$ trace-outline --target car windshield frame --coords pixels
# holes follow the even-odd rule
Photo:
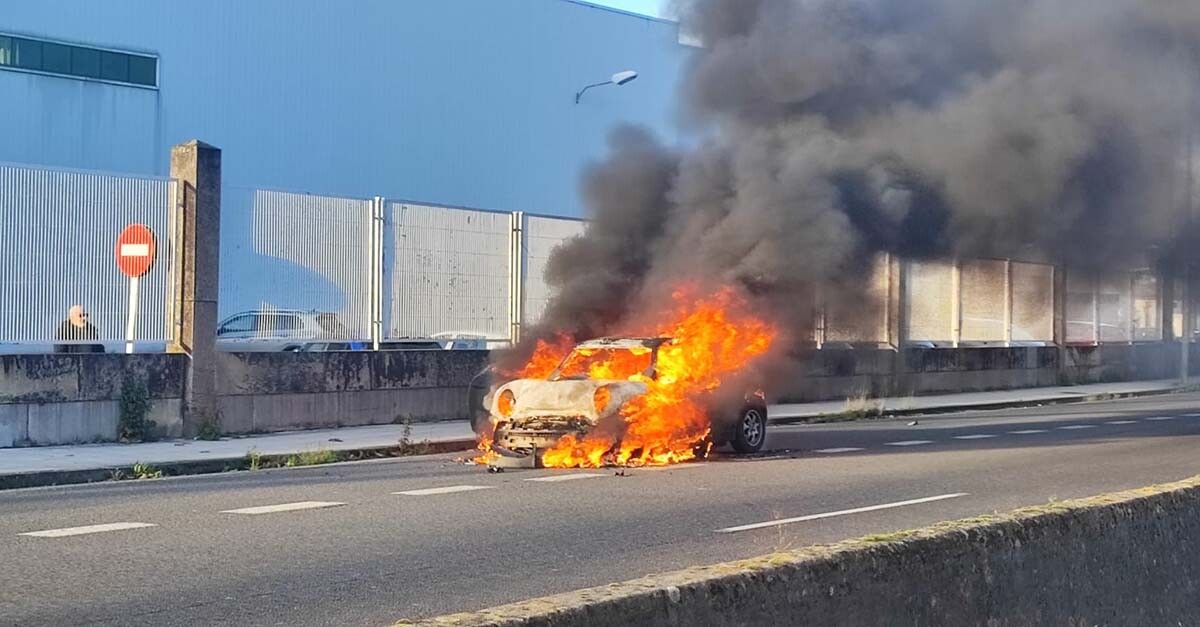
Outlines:
[[[649,356],[649,362],[645,369],[623,379],[628,379],[639,374],[651,379],[655,379],[657,374],[656,370],[658,353],[658,346],[644,346],[577,346],[561,361],[547,379],[549,381],[580,381],[593,379],[587,374],[568,376],[563,375],[564,368],[578,355],[585,351],[593,353],[589,355],[584,355],[582,359],[589,359],[596,354],[603,352],[613,353],[622,352],[634,353],[636,351],[645,350]]]

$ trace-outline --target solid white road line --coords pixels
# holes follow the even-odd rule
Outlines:
[[[820,454],[835,454],[864,451],[864,448],[846,447],[841,448],[832,448],[815,450],[814,452]]]
[[[972,434],[970,435],[955,436],[954,439],[961,440],[972,440],[987,439],[996,437],[995,435],[987,434]]]
[[[932,502],[962,497],[968,493],[954,493],[915,499],[904,501],[831,512],[750,524],[714,530],[718,533],[732,533],[750,530],[773,527],[796,523],[835,517],[853,514],[870,512]]]
[[[1078,430],[1095,428],[1095,425],[1081,424],[1074,425],[1069,425],[1065,426],[1057,427],[1057,429],[1062,430]]]
[[[1135,424],[1139,421],[1135,420],[1116,420],[1110,421],[1104,423],[1110,425],[1124,425]]]
[[[1007,432],[1011,434],[1024,435],[1046,433],[1048,432],[1048,430],[1042,429],[1028,429],[1024,430],[1019,430]]]
[[[525,479],[525,481],[536,482],[560,482],[608,476],[603,474],[591,473],[574,473],[576,474],[556,475]]]
[[[327,502],[307,501],[265,506],[260,506],[221,511],[220,513],[246,515],[256,515],[285,512],[343,506],[346,503],[336,502]]]
[[[1148,417],[1143,420],[1150,421],[1165,421],[1174,420],[1178,417],[1174,416],[1159,416],[1155,417]]]
[[[907,441],[902,441],[886,443],[887,446],[895,446],[900,447],[915,446],[929,444],[934,442],[927,440],[909,440]]]
[[[1200,413],[1187,413],[1189,414],[1184,414],[1185,417],[1200,417]]]
[[[493,486],[462,485],[444,487],[395,492],[391,493],[396,495],[417,496],[426,496],[466,492],[489,489],[493,489]]]
[[[155,527],[155,524],[134,522],[122,522],[56,529],[22,533],[17,535],[34,537],[55,538],[123,530]]]

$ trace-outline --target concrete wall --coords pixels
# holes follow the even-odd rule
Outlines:
[[[47,445],[116,440],[119,413],[118,402],[123,382],[128,379],[144,381],[152,401],[149,419],[155,420],[161,437],[176,437],[181,434],[180,403],[186,356],[160,354],[117,355],[109,354],[53,355],[0,355],[0,448],[27,445]]]
[[[923,529],[803,549],[742,561],[688,570],[476,612],[405,624],[467,627],[536,625],[544,627],[627,625],[660,626],[748,625],[983,625],[990,627],[1037,625],[1193,625],[1200,609],[1200,477],[1173,484],[933,526]]]
[[[388,352],[219,354],[217,404],[223,433],[236,434],[328,427],[388,424],[402,420],[429,421],[467,418],[467,385],[488,361],[486,351],[400,351]],[[181,403],[186,356],[159,354],[121,355],[0,355],[0,447],[67,444],[115,440],[118,435],[119,401],[122,382],[129,379],[145,381],[152,401],[151,419],[157,423],[160,437],[182,436]]]
[[[462,419],[469,417],[467,386],[488,361],[487,351],[424,351],[304,353],[218,353],[217,358],[217,408],[223,433],[240,434],[316,428]],[[1168,378],[1177,374],[1178,346],[1172,344],[1151,343],[1092,347],[985,348],[888,350],[823,350],[804,356],[802,370],[793,376],[790,388],[779,387],[775,401],[836,400],[860,396],[881,397],[1008,389],[1062,384]],[[166,438],[181,435],[180,407],[187,356],[150,354],[128,355],[0,355],[0,447],[116,440],[120,386],[126,378],[145,380],[153,400],[152,416]],[[1200,375],[1200,346],[1193,345],[1192,373]]]
[[[218,405],[223,431],[227,433],[248,433],[310,428],[388,424],[404,420],[425,421],[464,419],[468,418],[467,387],[471,380],[487,363],[487,351],[447,351],[340,352],[332,353],[228,353],[219,355]]]
[[[1043,386],[1170,378],[1178,375],[1179,350],[1177,343],[1110,344],[1097,346],[986,348],[908,349],[901,351],[871,348],[847,350],[833,349],[814,351],[798,357],[803,366],[789,381],[779,386],[777,393],[782,401],[799,402],[842,399],[863,396],[871,397],[900,396],[1013,389]],[[1200,346],[1192,345],[1191,371],[1197,374]]]

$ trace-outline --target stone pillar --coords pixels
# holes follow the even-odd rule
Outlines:
[[[177,181],[182,212],[179,239],[181,266],[175,291],[180,319],[169,352],[187,353],[190,357],[186,376],[183,407],[183,428],[185,437],[194,436],[206,422],[216,424],[219,419],[217,408],[216,344],[217,308],[219,285],[219,255],[221,188],[221,150],[194,140],[173,147],[171,153],[171,177]]]

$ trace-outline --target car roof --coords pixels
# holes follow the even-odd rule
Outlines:
[[[575,348],[592,349],[618,349],[647,348],[656,348],[666,343],[670,342],[674,338],[664,337],[607,337],[589,340],[578,344]]]

